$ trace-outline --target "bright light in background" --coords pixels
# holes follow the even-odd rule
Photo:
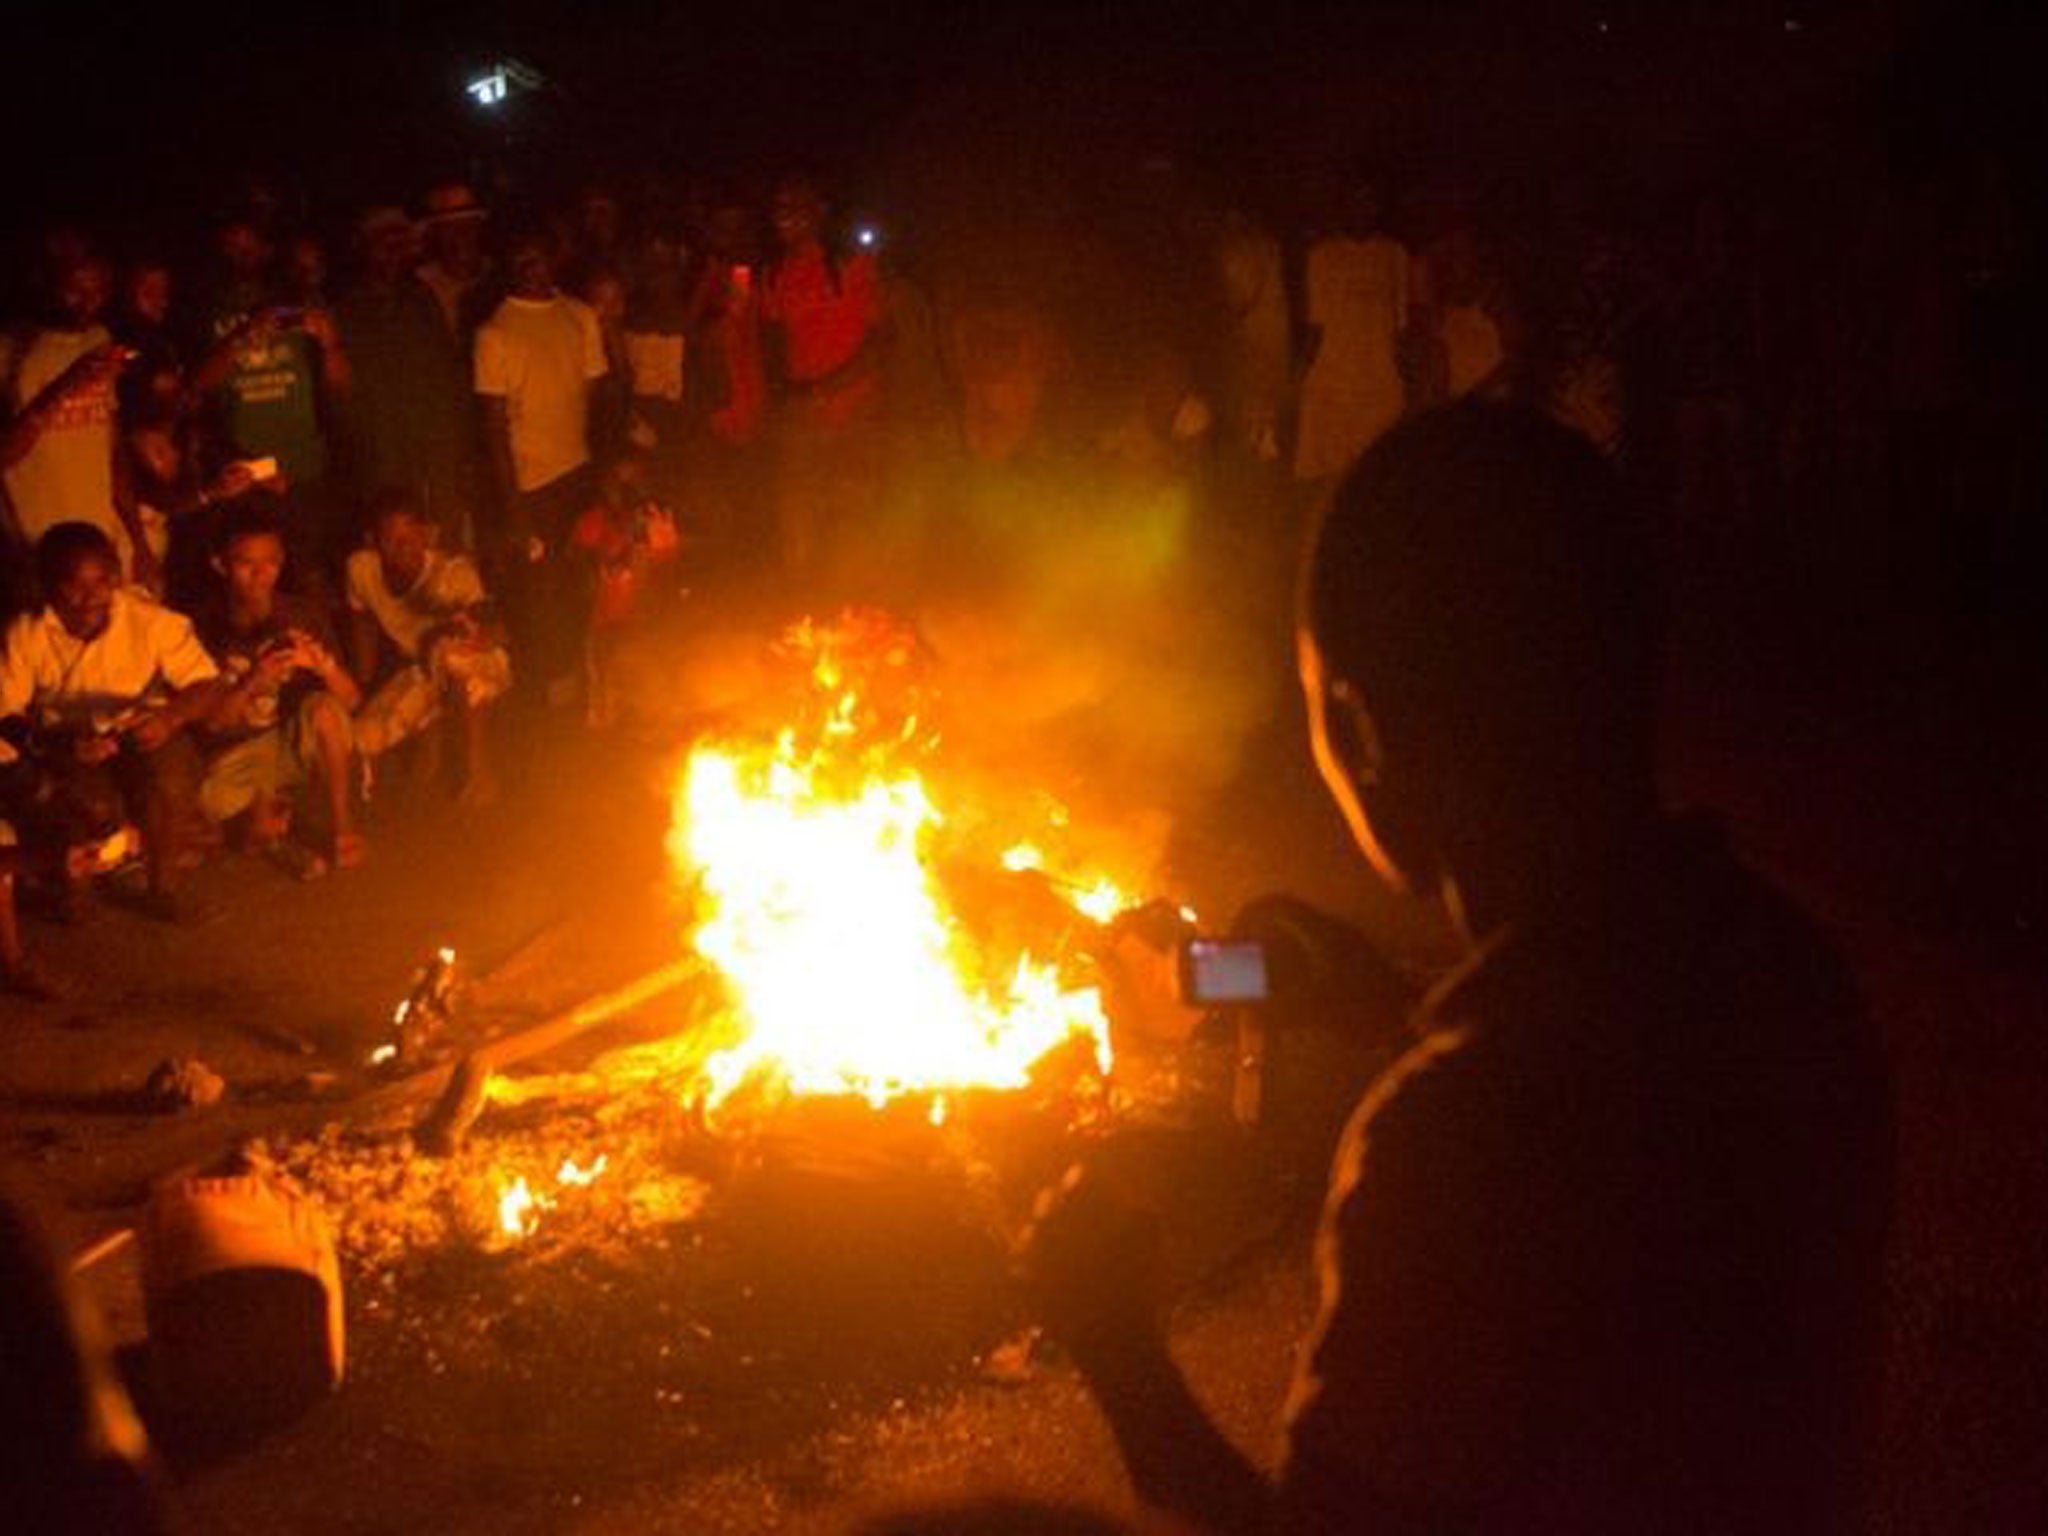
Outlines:
[[[463,86],[464,93],[477,107],[496,108],[507,104],[515,94],[537,91],[547,84],[545,77],[536,69],[516,59],[505,58],[495,61],[470,78]]]

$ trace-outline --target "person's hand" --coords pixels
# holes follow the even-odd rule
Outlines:
[[[639,541],[648,554],[656,556],[668,554],[676,550],[681,542],[676,516],[669,508],[651,502],[643,511],[643,524]]]
[[[331,315],[325,308],[309,308],[303,311],[299,324],[301,329],[329,351],[339,350],[339,336]]]
[[[163,563],[143,538],[134,540],[131,554],[129,578],[132,584],[155,591],[160,589],[164,572]]]
[[[287,640],[267,646],[259,655],[248,676],[252,691],[268,692],[278,688],[304,665],[300,646],[294,641]]]
[[[253,349],[267,349],[275,340],[281,328],[278,314],[270,307],[262,307],[251,312],[233,334],[234,345]]]
[[[73,745],[73,753],[79,763],[86,766],[94,766],[107,762],[118,754],[120,747],[119,740],[110,735],[88,733],[77,736]]]
[[[168,742],[176,731],[178,725],[166,710],[156,709],[141,714],[128,729],[127,735],[144,752],[154,752]]]
[[[219,502],[233,500],[258,482],[247,462],[233,461],[224,466],[207,487],[207,496],[210,501]]]
[[[302,630],[292,629],[289,634],[293,643],[298,665],[305,670],[322,677],[330,676],[337,663],[334,656],[312,635]]]
[[[81,355],[63,370],[50,385],[48,397],[52,403],[62,403],[79,396],[94,393],[110,385],[120,370],[134,356],[129,350],[109,342]]]
[[[1077,1163],[1056,1186],[1040,1194],[1020,1252],[1020,1271],[1041,1320],[1085,1369],[1109,1366],[1115,1361],[1163,1348],[1159,1229],[1156,1220],[1117,1196],[1095,1175]]]

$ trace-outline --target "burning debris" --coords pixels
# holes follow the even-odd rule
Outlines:
[[[782,722],[758,735],[736,734],[701,744],[689,755],[677,789],[670,849],[695,898],[694,948],[716,966],[727,994],[730,1043],[705,1060],[695,1096],[714,1111],[744,1092],[769,1101],[790,1094],[854,1095],[877,1106],[904,1094],[932,1094],[931,1118],[943,1121],[946,1090],[1024,1088],[1037,1061],[1077,1038],[1090,1044],[1098,1072],[1108,1071],[1111,1044],[1085,933],[1129,903],[1112,881],[1051,875],[1048,856],[1037,841],[993,842],[992,819],[948,804],[938,765],[938,706],[914,632],[888,615],[856,609],[825,626],[806,621],[786,632],[777,648],[787,687],[778,691]],[[1015,921],[1027,906],[1038,921]]]
[[[581,1117],[557,1117],[496,1139],[475,1139],[450,1158],[423,1157],[409,1138],[370,1138],[332,1128],[317,1140],[282,1145],[256,1144],[245,1153],[251,1167],[317,1200],[334,1222],[338,1250],[351,1269],[364,1273],[392,1272],[441,1250],[462,1249],[498,1252],[518,1248],[540,1262],[572,1250],[618,1251],[652,1230],[687,1224],[702,1215],[711,1188],[705,1180],[675,1168],[662,1139],[649,1134],[621,1135],[610,1149],[591,1151],[592,1138],[605,1133]]]

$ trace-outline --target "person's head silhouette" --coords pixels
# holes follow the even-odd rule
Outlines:
[[[1616,482],[1584,440],[1531,411],[1465,403],[1412,419],[1374,444],[1343,482],[1317,534],[1304,582],[1297,640],[1317,762],[1361,848],[1383,878],[1424,895],[1442,895],[1471,938],[1546,901],[1569,904],[1654,822],[1650,637],[1642,572]]]

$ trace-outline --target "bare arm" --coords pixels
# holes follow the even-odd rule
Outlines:
[[[1168,1353],[1158,1300],[1157,1226],[1088,1179],[1071,1172],[1058,1197],[1031,1233],[1027,1258],[1032,1288],[1049,1329],[1069,1349],[1110,1425],[1135,1489],[1147,1503],[1185,1518],[1197,1528],[1235,1532],[1258,1531],[1272,1522],[1273,1487],[1210,1421]]]
[[[54,378],[0,430],[0,470],[11,469],[31,452],[48,426],[51,417],[73,395],[85,393],[110,382],[121,365],[124,353],[108,344],[82,356]]]
[[[512,452],[507,401],[504,397],[485,395],[481,398],[484,436],[495,489],[503,506],[510,508],[517,494],[517,481]]]

